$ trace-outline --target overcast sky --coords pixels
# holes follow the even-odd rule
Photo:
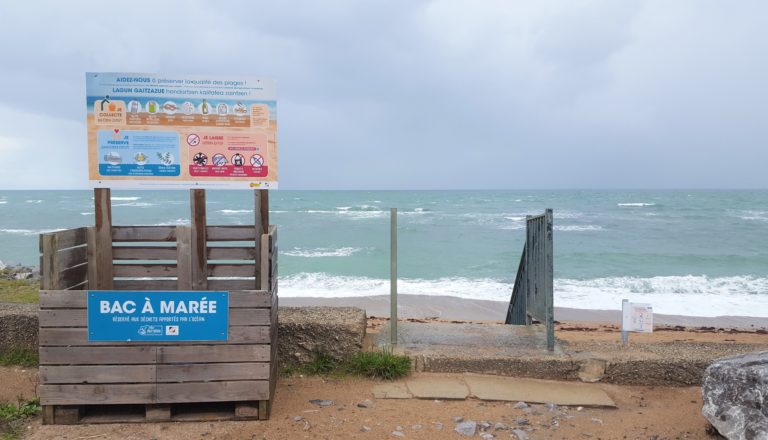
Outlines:
[[[278,81],[280,188],[290,189],[611,188],[768,188],[768,1],[475,1],[209,1],[133,1],[128,2],[6,1],[0,7],[0,188],[82,188],[87,187],[84,71],[219,74],[272,77]]]

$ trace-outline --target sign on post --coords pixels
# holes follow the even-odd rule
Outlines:
[[[631,303],[626,301],[622,303],[622,332],[634,332],[653,333],[653,309],[650,304],[640,303]]]
[[[166,75],[135,73],[86,73],[89,179],[93,185],[126,188],[246,188],[277,189],[277,156],[276,83],[271,79],[244,77]]]
[[[88,341],[117,341],[121,342],[144,341],[226,341],[228,337],[228,292],[219,291],[88,291],[87,311]]]

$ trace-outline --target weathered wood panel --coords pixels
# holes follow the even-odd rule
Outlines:
[[[256,272],[256,266],[253,264],[208,264],[208,276],[215,277],[252,277]]]
[[[85,226],[80,228],[77,228],[52,232],[48,233],[40,234],[41,237],[55,235],[57,238],[57,250],[62,250],[68,248],[82,245],[86,243],[86,230]],[[40,253],[44,253],[41,240],[39,249]]]
[[[114,264],[113,268],[114,276],[117,277],[176,277],[177,273],[178,273],[176,264]]]
[[[189,346],[165,346],[157,347],[157,360],[158,364],[168,364],[203,363],[224,362],[228,363],[241,362],[268,362],[271,360],[270,345],[191,345]]]
[[[156,402],[161,403],[204,402],[251,400],[269,399],[269,381],[224,381],[220,382],[196,383],[157,383],[157,391]]]
[[[138,290],[142,291],[163,290],[176,290],[177,286],[177,280],[173,279],[116,279],[114,282],[114,289],[119,290]]]
[[[208,260],[246,260],[251,261],[255,260],[256,252],[255,247],[237,247],[215,246],[208,246]]]
[[[87,328],[81,327],[41,327],[39,331],[39,344],[42,346],[82,346],[126,344],[127,345],[186,345],[199,344],[203,341],[191,342],[172,341],[158,342],[149,342],[145,341],[137,342],[127,342],[111,341],[97,342],[88,340],[88,332]],[[228,341],[205,341],[206,344],[266,344],[270,342],[270,328],[265,326],[230,326],[228,332]]]
[[[136,404],[151,403],[155,401],[156,384],[78,384],[74,385],[54,384],[44,384],[39,387],[42,405],[69,405],[92,404]]]
[[[95,221],[93,258],[96,270],[95,279],[89,279],[92,288],[105,289],[113,289],[113,279],[112,236],[111,192],[109,188],[94,188],[95,214]]]
[[[207,243],[206,210],[205,201],[205,191],[201,189],[190,190],[191,223],[190,228],[190,270],[191,290],[208,290]]]
[[[87,246],[79,246],[66,249],[59,251],[59,259],[60,269],[62,270],[85,263],[87,263]]]
[[[176,246],[113,246],[113,260],[177,260],[177,250]]]
[[[259,363],[206,363],[157,365],[157,372],[156,381],[160,383],[165,382],[196,382],[246,380],[264,380],[269,379],[269,362],[263,362]]]
[[[115,242],[169,242],[176,241],[176,226],[112,226],[112,240]]]
[[[58,284],[59,288],[66,289],[82,283],[88,279],[88,267],[87,263],[84,263],[59,272]]]
[[[87,310],[82,308],[77,309],[46,309],[40,310],[38,314],[39,318],[40,326],[45,328],[52,327],[87,327]],[[231,326],[263,326],[270,325],[271,317],[271,309],[263,308],[232,308],[229,312],[229,322]]]
[[[105,365],[114,364],[118,365],[137,364],[152,364],[156,362],[158,347],[142,346],[96,347],[89,346],[85,347],[43,347],[39,348],[40,365],[58,365],[69,364],[92,365]]]
[[[156,380],[156,365],[92,365],[86,366],[79,365],[75,366],[41,366],[39,370],[40,381],[45,384],[84,384],[88,383],[92,384],[109,383],[154,383]]]
[[[40,309],[47,309],[63,308],[67,309],[83,309],[87,307],[87,294],[83,291],[51,290],[40,290]],[[230,308],[267,308],[272,307],[273,301],[273,295],[269,292],[257,290],[234,290],[229,292],[229,304]]]
[[[231,291],[234,290],[248,290],[258,288],[255,283],[255,279],[208,279],[208,290],[218,291],[227,290]]]
[[[210,242],[225,241],[254,241],[256,237],[256,232],[254,228],[250,226],[236,225],[231,226],[207,226],[206,230],[207,232],[207,239]]]

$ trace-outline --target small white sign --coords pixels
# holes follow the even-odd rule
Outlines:
[[[178,336],[179,334],[179,326],[177,325],[167,325],[165,328],[166,332],[164,333],[168,336]]]
[[[624,302],[622,308],[622,331],[652,333],[653,331],[653,310],[650,304]]]

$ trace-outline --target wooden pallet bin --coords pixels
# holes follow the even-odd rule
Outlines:
[[[277,376],[277,228],[268,222],[268,191],[255,190],[255,220],[253,225],[210,226],[206,223],[204,190],[191,190],[192,224],[177,226],[112,226],[110,189],[95,189],[96,221],[94,226],[42,234],[40,238],[41,278],[39,322],[40,385],[39,390],[45,424],[216,419],[268,419]],[[152,296],[153,290],[229,290],[229,332],[227,341],[175,342],[89,342],[87,324],[87,294],[88,290],[141,290]]]

